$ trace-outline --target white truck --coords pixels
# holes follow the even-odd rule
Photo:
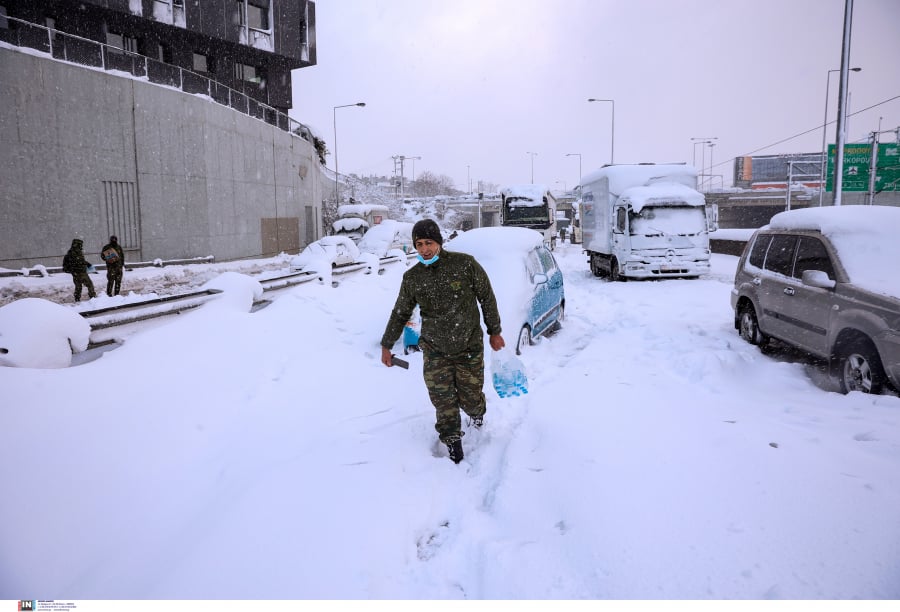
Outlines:
[[[544,235],[544,242],[548,244],[551,249],[555,248],[557,236],[556,211],[556,199],[546,186],[538,184],[508,186],[501,191],[500,221],[502,226],[524,227],[537,230]]]
[[[580,215],[583,246],[592,274],[616,280],[674,277],[697,277],[709,271],[710,251],[709,232],[715,230],[715,222],[707,212],[705,198],[697,189],[697,170],[687,164],[621,164],[605,166],[583,178],[581,188],[581,202]]]

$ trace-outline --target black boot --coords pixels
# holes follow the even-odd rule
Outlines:
[[[464,457],[463,447],[462,446],[461,439],[457,439],[446,444],[448,449],[450,458],[454,463],[458,464]]]

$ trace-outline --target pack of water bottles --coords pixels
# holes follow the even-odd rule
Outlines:
[[[524,366],[520,359],[508,349],[504,348],[499,351],[491,351],[491,370],[493,386],[500,398],[523,395],[528,393],[528,381]]]

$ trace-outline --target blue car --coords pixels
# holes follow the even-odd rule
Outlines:
[[[447,250],[467,253],[475,257],[489,275],[496,296],[505,338],[508,342],[515,338],[517,355],[536,339],[558,328],[564,317],[565,303],[563,276],[554,257],[543,241],[543,235],[535,230],[515,227],[486,227],[466,231],[445,244]]]

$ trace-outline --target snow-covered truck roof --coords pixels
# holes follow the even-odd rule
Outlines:
[[[692,189],[696,189],[697,183],[697,171],[693,166],[686,164],[625,164],[607,166],[584,176],[581,182],[584,187],[607,177],[609,186],[609,192],[616,195],[620,195],[628,188],[638,186],[648,186],[658,182],[678,183]]]
[[[510,206],[528,206],[527,201],[531,201],[541,205],[545,196],[553,197],[546,185],[540,184],[525,184],[523,185],[513,185],[507,186],[501,190],[501,195],[505,198],[520,198],[523,200],[511,202]]]

